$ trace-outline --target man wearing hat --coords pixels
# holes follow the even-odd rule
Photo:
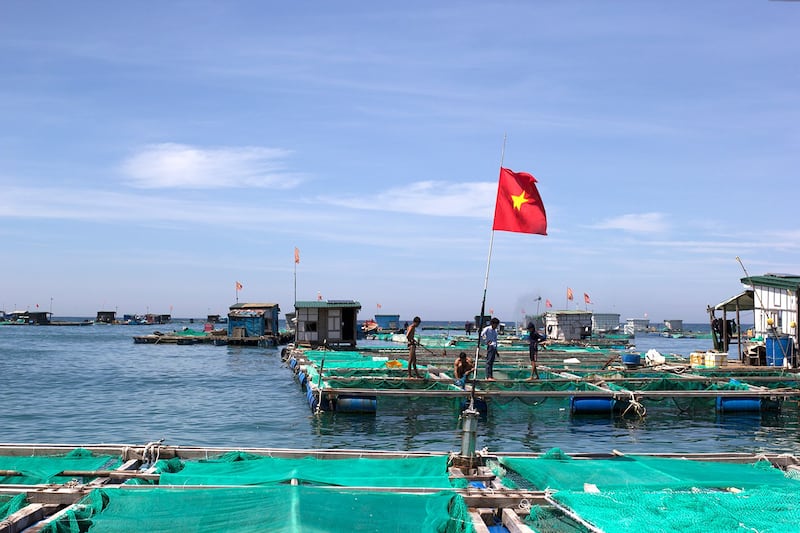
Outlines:
[[[494,380],[493,375],[493,366],[497,356],[498,336],[497,328],[500,322],[498,318],[494,317],[491,320],[489,325],[485,327],[481,333],[481,338],[486,344],[486,380]]]
[[[546,339],[546,336],[539,333],[537,328],[533,322],[529,322],[526,329],[527,329],[529,336],[529,355],[531,363],[531,374],[528,380],[538,379],[539,376],[537,368],[538,348],[540,342]]]

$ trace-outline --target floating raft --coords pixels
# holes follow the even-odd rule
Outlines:
[[[142,445],[104,445],[75,447],[51,445],[0,445],[0,533],[79,531],[190,531],[198,533],[224,531],[410,531],[464,533],[559,531],[573,532],[680,531],[686,533],[741,530],[782,532],[795,531],[800,518],[798,457],[786,454],[622,454],[618,452],[568,455],[557,449],[541,454],[480,452],[466,457],[452,453],[352,450],[233,449],[166,446],[159,442]]]
[[[778,411],[786,399],[800,399],[800,374],[779,368],[729,366],[714,368],[693,368],[684,361],[674,360],[656,367],[643,367],[624,360],[627,354],[585,349],[577,360],[575,351],[550,352],[545,362],[540,360],[538,367],[540,379],[528,380],[530,369],[527,353],[502,352],[494,368],[495,380],[482,380],[481,360],[474,378],[464,386],[458,386],[452,376],[454,354],[444,357],[432,352],[422,356],[418,365],[425,379],[409,378],[403,352],[381,351],[334,351],[298,349],[290,347],[283,350],[282,357],[305,393],[312,411],[328,411],[377,413],[381,398],[391,397],[456,399],[460,402],[476,398],[483,402],[519,400],[525,402],[540,401],[547,398],[561,398],[568,402],[569,412],[574,415],[595,414],[644,417],[649,404],[671,398],[682,412],[688,408],[715,408],[720,414]]]
[[[172,344],[179,345],[212,344],[218,346],[228,345],[255,346],[273,348],[288,342],[289,338],[286,334],[243,337],[228,336],[225,330],[217,330],[209,332],[186,329],[164,333],[157,331],[151,334],[132,336],[135,344]]]

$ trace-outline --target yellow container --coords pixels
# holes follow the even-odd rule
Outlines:
[[[692,367],[705,366],[705,352],[692,352],[690,355],[690,364]]]

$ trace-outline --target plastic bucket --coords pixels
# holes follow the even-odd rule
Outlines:
[[[768,336],[765,343],[766,351],[766,360],[767,366],[774,366],[779,367],[784,365],[784,354],[790,363],[794,361],[794,344],[791,337],[785,336],[780,337]]]
[[[622,362],[626,367],[639,367],[641,364],[641,354],[625,354],[621,356]]]

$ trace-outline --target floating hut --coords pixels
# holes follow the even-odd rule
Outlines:
[[[46,312],[17,310],[12,312],[6,317],[9,321],[16,324],[35,325],[50,325],[52,313]]]
[[[296,337],[298,345],[314,347],[324,345],[331,346],[345,346],[354,347],[356,343],[358,325],[357,316],[361,306],[359,302],[351,300],[329,300],[327,301],[299,301],[295,303],[296,316],[297,320],[296,329]]]
[[[796,356],[800,335],[797,324],[800,313],[800,275],[766,273],[764,275],[741,278],[740,281],[751,288],[714,306],[709,306],[709,311],[715,348],[727,352],[730,344],[738,344],[740,361],[755,365],[780,366],[797,366]],[[754,328],[744,336],[741,330],[741,312],[753,311]],[[718,310],[722,310],[722,318],[717,318],[714,313]],[[733,313],[735,318],[729,319],[729,313]]]
[[[388,314],[376,314],[374,319],[380,329],[385,330],[396,330],[402,327],[399,314],[394,315]]]
[[[644,332],[648,331],[650,327],[650,323],[649,319],[645,318],[628,318],[624,327],[624,331],[626,334],[633,335],[638,332]]]
[[[618,333],[620,329],[620,315],[615,313],[592,313],[591,321],[592,331],[595,335],[609,333]]]
[[[116,311],[98,311],[96,317],[95,322],[103,324],[116,324]]]
[[[550,311],[545,314],[545,331],[548,339],[568,342],[581,340],[590,337],[592,332],[592,313],[588,311],[573,311],[566,310],[562,311]]]
[[[249,339],[255,340],[268,336],[272,337],[277,336],[279,331],[278,318],[280,309],[278,303],[237,303],[230,306],[228,316],[228,333],[229,341],[237,341],[245,342]]]

